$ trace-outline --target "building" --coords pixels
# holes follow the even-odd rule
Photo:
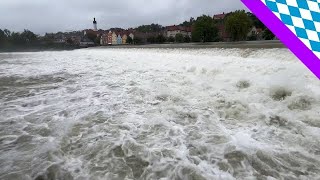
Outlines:
[[[107,35],[107,41],[108,45],[112,45],[112,33],[110,30]]]
[[[53,43],[54,42],[56,44],[62,44],[66,43],[66,40],[63,38],[59,39],[61,38],[57,39],[54,39]]]
[[[226,30],[225,23],[225,19],[226,15],[224,12],[221,14],[217,14],[213,16],[213,20],[214,19],[216,23],[216,27],[218,28],[218,34],[220,41],[231,41],[231,36]]]
[[[247,35],[248,38],[253,37],[255,37],[256,40],[262,40],[263,38],[263,30],[260,28],[256,28],[254,25],[250,30]]]
[[[86,37],[84,35],[83,39],[82,37],[80,43],[79,41],[79,46],[82,47],[90,47],[95,45],[94,42],[93,42]]]
[[[226,15],[224,12],[221,14],[217,14],[213,16],[213,19],[216,20],[224,20],[224,19]]]
[[[100,44],[105,46],[108,45],[112,45],[127,44],[127,40],[129,36],[133,39],[134,37],[133,33],[127,34],[130,32],[128,31],[122,31],[118,32],[109,30],[109,31],[107,34],[106,32],[101,35],[100,38]]]
[[[100,45],[104,45],[102,46],[108,45],[108,34],[102,34],[100,38]]]
[[[128,37],[126,33],[123,33],[122,38],[122,44],[127,44],[127,39]]]
[[[217,23],[218,33],[218,34],[220,41],[223,41],[228,42],[232,40],[230,39],[232,39],[230,34],[226,31],[226,28],[224,23],[219,23],[218,25]]]
[[[134,35],[131,31],[131,34],[130,32],[128,36],[132,38],[133,41],[134,39]]]
[[[118,33],[117,39],[117,43],[118,45],[122,44],[122,38],[121,33]]]
[[[188,36],[191,38],[192,34],[192,27],[186,27],[186,31]]]
[[[169,37],[174,37],[178,34],[182,34],[183,36],[187,36],[191,37],[191,27],[185,27],[173,25],[174,26],[167,26],[166,29],[166,35],[169,39]]]
[[[94,31],[98,31],[96,19],[94,17],[93,25],[93,29]]]
[[[73,44],[78,45],[80,45],[81,39],[81,37],[79,36],[72,36],[71,39],[73,43]]]
[[[263,32],[264,32],[262,28],[257,28],[257,40],[263,40]]]
[[[247,35],[248,37],[252,36],[256,36],[257,32],[257,29],[254,25],[250,30]]]
[[[114,31],[112,34],[112,43],[110,44],[115,45],[117,44],[117,35]]]

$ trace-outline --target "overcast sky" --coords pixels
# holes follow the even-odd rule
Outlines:
[[[239,9],[246,9],[239,0],[0,0],[0,29],[6,28],[10,30],[21,31],[24,29],[28,29],[36,33],[41,34],[48,32],[80,30],[92,28],[93,17],[96,17],[99,29],[107,29],[113,27],[119,27],[123,28],[134,27],[144,24],[158,23],[165,26],[179,23],[190,19],[190,17],[196,17],[203,14],[210,15],[218,13],[227,12]]]

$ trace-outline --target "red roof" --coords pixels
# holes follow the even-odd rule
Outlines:
[[[186,26],[185,31],[190,32],[192,32],[192,27],[187,27]]]
[[[225,13],[221,14],[217,14],[213,16],[213,19],[224,19],[226,15]]]
[[[172,25],[174,26],[167,26],[166,29],[168,31],[178,31],[178,30],[182,31],[191,32],[191,27],[187,27]]]

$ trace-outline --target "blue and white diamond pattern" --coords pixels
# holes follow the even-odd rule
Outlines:
[[[281,21],[286,24],[287,27],[312,51],[313,51],[316,56],[320,59],[320,0],[261,0]]]

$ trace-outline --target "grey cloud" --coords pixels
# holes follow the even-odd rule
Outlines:
[[[196,17],[203,14],[212,15],[218,13],[227,12],[239,9],[246,9],[239,0],[111,0],[53,0],[0,0],[0,29],[7,28],[16,31],[21,31],[24,29],[29,29],[37,33],[64,31],[88,29],[92,27],[92,18],[96,17],[98,21],[98,27],[102,29],[107,29],[113,27],[120,27],[124,28],[133,27],[144,24],[157,23],[165,25],[177,24],[192,17]]]

